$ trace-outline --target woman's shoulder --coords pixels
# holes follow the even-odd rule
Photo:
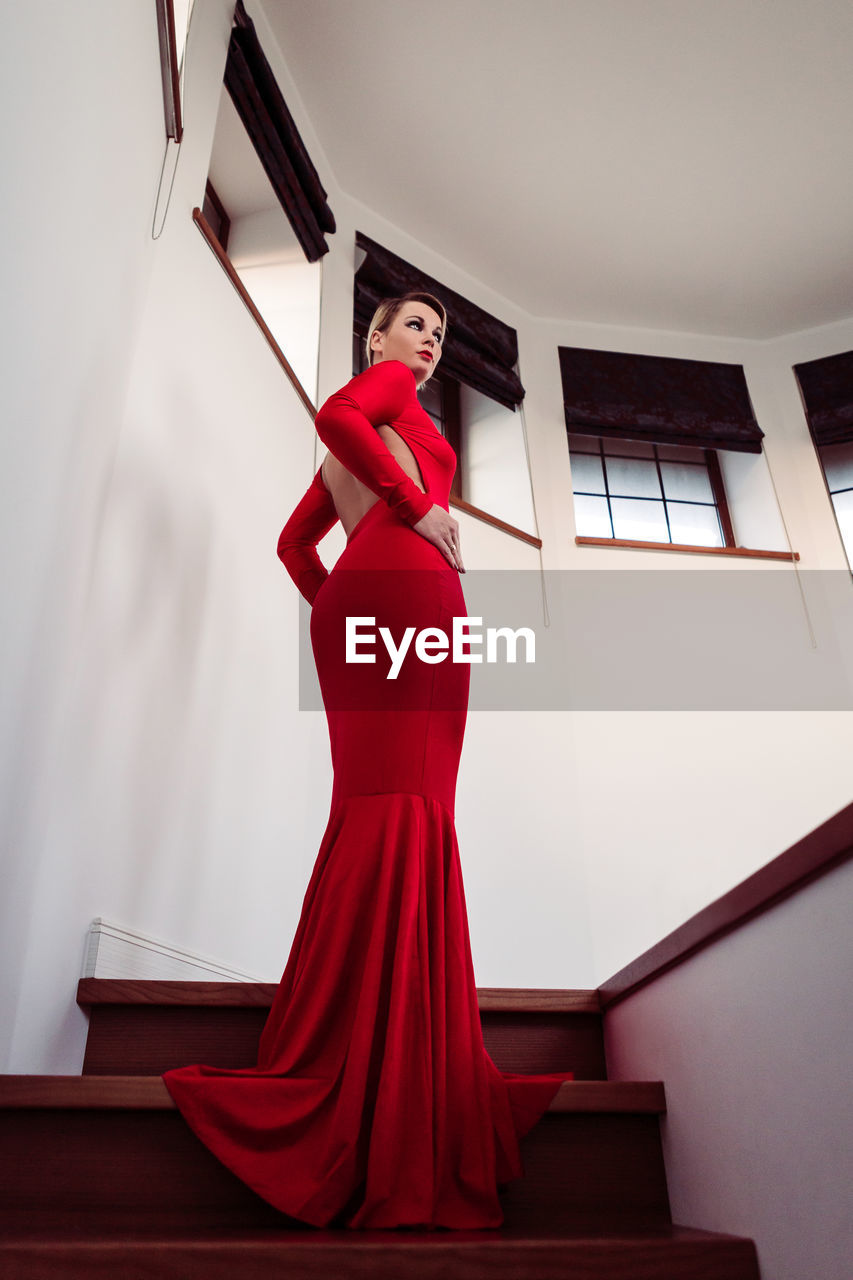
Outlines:
[[[401,361],[393,359],[387,359],[370,366],[351,380],[349,387],[361,386],[386,390],[390,393],[397,393],[415,397],[417,389],[413,371]]]
[[[343,387],[329,398],[319,411],[318,420],[321,426],[328,413],[338,410],[358,409],[373,421],[387,422],[404,414],[411,405],[417,405],[417,390],[413,372],[402,362],[395,360],[386,360],[374,365],[354,377]]]

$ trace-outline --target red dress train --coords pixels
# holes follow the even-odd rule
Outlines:
[[[257,1066],[232,1071],[195,1065],[165,1073],[166,1085],[184,1117],[209,1149],[257,1193],[290,1216],[315,1226],[493,1228],[503,1221],[497,1186],[522,1174],[517,1141],[540,1118],[568,1073],[528,1077],[499,1072],[483,1047],[454,819],[455,785],[467,710],[469,666],[449,661],[425,663],[411,649],[393,681],[378,628],[387,627],[397,644],[407,627],[436,627],[450,635],[453,617],[466,615],[459,577],[440,552],[411,528],[436,501],[446,509],[456,456],[417,402],[413,373],[398,361],[385,361],[364,372],[322,407],[317,430],[332,452],[381,498],[355,526],[331,574],[327,574],[314,548],[338,517],[319,473],[280,535],[279,554],[303,594],[312,602],[311,637],[329,728],[334,774],[331,811],[282,980],[263,1033]],[[345,662],[345,618],[375,618],[375,663]],[[426,494],[406,476],[373,428],[389,423],[411,447],[420,468]]]

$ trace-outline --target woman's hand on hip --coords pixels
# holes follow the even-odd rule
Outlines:
[[[457,521],[438,504],[434,504],[428,512],[417,523],[412,526],[414,530],[439,549],[451,565],[461,572],[465,572],[460,552],[459,526]]]

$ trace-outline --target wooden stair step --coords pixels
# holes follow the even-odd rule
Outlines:
[[[320,1231],[210,1233],[198,1238],[179,1234],[157,1238],[7,1240],[0,1248],[0,1264],[5,1280],[156,1280],[234,1280],[267,1280],[284,1275],[290,1280],[316,1280],[319,1276],[345,1280],[447,1280],[517,1280],[521,1275],[543,1280],[760,1280],[754,1246],[749,1240],[675,1226],[658,1230],[590,1237],[569,1232],[525,1233],[508,1230],[471,1232],[413,1231],[370,1232]]]
[[[132,1231],[147,1223],[152,1229],[277,1226],[285,1220],[223,1167],[194,1136],[173,1105],[162,1081],[152,1077],[6,1077],[0,1077],[0,1216],[7,1231],[38,1230],[48,1226],[89,1234],[111,1229]],[[661,1083],[580,1081],[562,1085],[548,1113],[521,1142],[525,1176],[503,1189],[502,1199],[507,1225],[531,1228],[560,1222],[591,1225],[606,1221],[646,1227],[668,1225],[670,1218],[659,1132],[659,1116],[666,1106]]]
[[[175,1106],[162,1079],[145,1075],[108,1076],[0,1075],[0,1109],[115,1109],[174,1110]],[[567,1081],[561,1085],[549,1108],[550,1112],[571,1113],[635,1113],[661,1115],[666,1111],[664,1084],[659,1081],[624,1082],[596,1081]]]
[[[78,982],[77,1002],[84,1006],[105,1003],[198,1005],[202,1004],[237,1007],[253,1004],[269,1008],[278,988],[276,983],[221,982],[85,978]],[[601,1006],[597,989],[561,989],[477,988],[478,1002],[480,1010],[506,1012],[601,1013]]]
[[[223,1068],[255,1063],[259,1038],[277,987],[273,984],[82,979],[78,987],[78,1003],[89,1012],[90,1023],[83,1074],[160,1074],[165,1070],[195,1062]],[[606,1079],[600,1001],[595,990],[479,989],[478,996],[486,1049],[501,1070],[524,1073],[573,1071],[577,1079]]]

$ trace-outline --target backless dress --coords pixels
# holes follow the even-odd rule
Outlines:
[[[455,787],[467,711],[469,665],[450,660],[422,662],[411,647],[395,679],[388,679],[390,660],[378,637],[384,625],[397,644],[407,627],[439,629],[449,636],[465,605],[458,573],[412,526],[436,503],[447,509],[456,456],[417,401],[414,375],[402,362],[389,360],[365,370],[325,403],[317,417],[317,433],[335,456],[379,498],[357,524],[330,574],[323,568],[315,546],[339,518],[319,472],[282,531],[277,551],[302,594],[312,603],[311,640],[328,723],[334,775],[331,811],[281,982],[262,1035],[257,1065],[238,1070],[189,1065],[163,1076],[177,1107],[203,1143],[260,1196],[294,1219],[314,1225],[363,1229],[400,1227],[495,1228],[504,1220],[497,1187],[523,1174],[517,1140],[537,1122],[569,1073],[528,1076],[500,1072],[484,1049],[454,819]],[[347,617],[373,618],[375,662],[346,662],[345,621]],[[374,428],[387,423],[406,441],[418,462],[425,492],[409,479]]]

